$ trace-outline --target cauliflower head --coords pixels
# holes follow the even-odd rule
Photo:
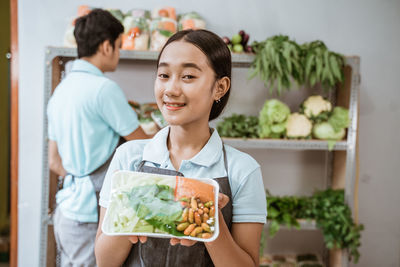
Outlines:
[[[305,138],[310,136],[312,131],[312,123],[305,115],[297,113],[292,113],[288,118],[287,124],[286,127],[286,133],[287,137],[292,138]]]

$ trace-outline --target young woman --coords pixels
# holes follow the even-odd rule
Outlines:
[[[157,63],[157,76],[154,89],[158,106],[169,126],[162,129],[150,140],[131,141],[118,148],[106,176],[100,196],[101,213],[95,248],[95,252],[98,266],[241,266],[258,266],[258,254],[261,232],[266,219],[266,205],[264,189],[260,168],[256,161],[248,155],[223,144],[216,130],[209,128],[209,121],[218,117],[227,103],[231,85],[231,54],[224,42],[216,34],[203,30],[177,32],[167,42],[160,53]],[[219,206],[220,222],[220,234],[215,241],[206,243],[174,238],[170,239],[139,237],[107,236],[101,232],[101,225],[109,202],[112,173],[117,170],[127,170],[184,176],[198,178],[204,177],[213,178],[220,184]]]

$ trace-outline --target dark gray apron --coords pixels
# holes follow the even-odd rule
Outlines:
[[[117,148],[123,143],[126,141],[121,137],[120,137],[119,141],[116,147],[110,157],[99,167],[88,175],[93,185],[96,194],[97,204],[98,215],[100,214],[99,197],[100,192],[103,184],[106,173],[113,157]],[[81,178],[80,176],[76,176],[69,173],[68,174],[72,176],[73,179],[77,178]]]
[[[197,267],[214,266],[214,265],[203,242],[197,242],[194,246],[188,247],[179,245],[171,246],[169,238],[152,238],[148,237],[146,243],[138,243],[133,245],[129,255],[122,266],[129,267],[159,267],[163,266],[168,267],[182,267],[189,266]],[[231,230],[232,220],[232,195],[228,177],[213,178],[218,183],[220,188],[220,192],[228,196],[230,200],[228,204],[221,210],[225,221],[230,231]],[[142,161],[138,167],[137,171],[142,172],[159,174],[177,176],[184,176],[182,173],[172,170],[147,166],[144,165],[146,161]],[[228,168],[225,150],[223,146],[224,163],[227,175],[228,173]]]

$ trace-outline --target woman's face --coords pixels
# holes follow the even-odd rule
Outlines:
[[[197,125],[197,123],[207,123],[213,102],[217,99],[215,93],[216,81],[215,74],[208,62],[207,58],[199,48],[185,41],[175,41],[167,46],[160,57],[155,85],[155,94],[158,106],[166,121],[171,125]]]

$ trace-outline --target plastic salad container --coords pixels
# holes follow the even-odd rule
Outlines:
[[[136,235],[165,238],[173,237],[206,242],[214,241],[219,233],[218,214],[217,210],[218,200],[219,184],[212,179],[204,178],[199,179],[128,171],[118,171],[113,174],[110,200],[102,226],[103,233],[116,236],[127,235]]]
[[[122,36],[122,45],[121,49],[126,50],[135,50],[146,51],[149,47],[150,35],[149,31],[148,24],[145,18],[141,17],[126,16],[123,21],[124,29],[124,33]]]

